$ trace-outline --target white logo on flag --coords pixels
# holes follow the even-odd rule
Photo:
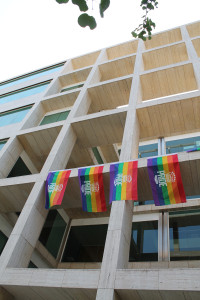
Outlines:
[[[52,183],[48,185],[48,192],[51,193],[55,191],[57,191],[61,192],[63,188],[63,184],[59,184],[57,185],[56,183]]]
[[[132,176],[130,175],[117,174],[116,179],[115,177],[114,184],[115,186],[120,185],[122,185],[122,183],[130,182],[129,183],[132,181]]]
[[[157,171],[157,173],[154,177],[155,183],[159,185],[159,187],[166,186],[167,186],[167,182],[168,183],[172,182],[171,183],[176,181],[176,176],[174,172],[173,171],[168,173],[165,173],[164,169],[163,171]]]
[[[89,181],[84,181],[84,184],[81,185],[81,190],[84,195],[91,195],[92,192],[98,192],[99,190],[99,183],[97,182],[92,183]]]

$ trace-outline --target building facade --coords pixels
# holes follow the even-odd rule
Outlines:
[[[200,152],[186,153],[189,149],[200,146],[200,21],[156,34],[149,41],[134,40],[68,60],[61,63],[0,83],[0,282],[0,299],[33,300],[69,299],[82,300],[127,300],[132,299],[195,300],[200,298]],[[172,153],[178,153],[182,179],[187,199],[186,203],[159,207],[154,205],[147,169],[147,158]],[[104,164],[103,177],[108,210],[103,213],[88,213],[82,211],[78,177],[78,167]],[[138,202],[128,201],[116,201],[110,207],[108,203],[109,193],[109,165],[113,162],[134,160],[138,158]],[[72,169],[62,204],[49,210],[45,210],[45,182],[49,171],[59,170]]]

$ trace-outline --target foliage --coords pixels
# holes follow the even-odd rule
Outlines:
[[[158,3],[157,0],[142,0],[140,5],[145,12],[145,15],[142,16],[143,21],[132,33],[133,37],[138,38],[136,37],[140,38],[145,41],[146,39],[147,36],[149,40],[150,38],[151,40],[151,36],[153,28],[155,28],[156,25],[155,24],[148,16],[149,12],[154,9],[157,8]]]
[[[152,30],[156,26],[154,22],[148,17],[149,12],[154,9],[157,8],[158,2],[157,0],[141,0],[141,5],[140,3],[141,9],[145,11],[145,13],[142,17],[143,22],[133,31],[132,32],[132,36],[136,38],[139,38],[143,40],[146,40],[146,38],[151,39]],[[84,27],[89,26],[91,30],[92,29],[96,28],[97,24],[95,18],[91,16],[86,13],[89,9],[87,3],[89,0],[71,0],[73,4],[78,6],[81,12],[85,12],[78,17],[78,24],[82,27]],[[99,12],[101,17],[103,18],[104,16],[104,12],[107,10],[110,5],[110,0],[100,0],[99,7]],[[55,0],[60,4],[67,3],[70,1],[68,0]],[[92,3],[92,5],[94,0],[90,0]]]

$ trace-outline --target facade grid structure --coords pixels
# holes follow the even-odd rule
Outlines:
[[[0,298],[4,300],[49,300],[53,299],[100,300],[127,300],[132,299],[195,300],[200,298],[200,158],[200,152],[185,152],[189,149],[200,146],[200,21],[156,34],[149,41],[134,40],[71,59],[43,69],[0,83],[0,168]],[[178,153],[183,183],[187,199],[187,203],[158,207],[153,204],[152,195],[147,169],[147,157],[169,154]],[[78,167],[104,164],[103,176],[108,211],[103,213],[88,213],[82,211],[78,179]],[[134,160],[138,158],[138,202],[128,201],[117,201],[108,206],[109,190],[109,165],[113,162]],[[45,207],[45,183],[48,171],[72,169],[62,204],[47,211]]]

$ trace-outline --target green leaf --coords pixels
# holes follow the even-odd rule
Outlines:
[[[61,4],[68,3],[70,1],[68,0],[56,0],[57,3]]]
[[[85,0],[72,0],[72,3],[79,6],[80,11],[87,11],[88,9],[88,8],[87,4]]]
[[[100,14],[102,18],[104,17],[104,13],[107,8],[108,8],[110,4],[110,0],[101,0],[99,7],[100,10]]]
[[[134,38],[138,38],[136,37],[138,36],[136,32],[132,31],[131,33]]]
[[[84,27],[89,26],[91,30],[95,28],[96,28],[97,25],[96,22],[95,18],[92,16],[87,15],[89,14],[83,13],[85,14],[81,14],[78,19],[78,24],[82,27]]]

